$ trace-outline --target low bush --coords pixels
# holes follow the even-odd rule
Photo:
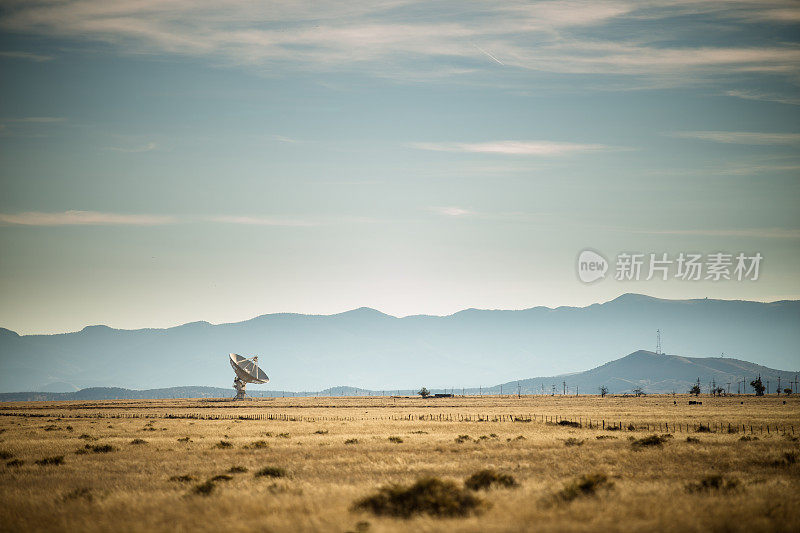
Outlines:
[[[329,433],[329,431],[327,430],[318,430],[313,433],[315,434],[324,435]]]
[[[81,439],[88,440],[96,440],[91,435],[87,434],[82,434],[77,438]]]
[[[701,433],[711,433],[712,431],[710,427],[702,424],[701,424],[697,427],[696,432]]]
[[[706,476],[697,482],[687,484],[686,488],[688,492],[692,492],[692,493],[717,491],[720,492],[727,492],[735,490],[739,487],[740,483],[738,479],[734,478],[725,479],[722,475],[715,474]]]
[[[173,476],[169,478],[169,481],[175,482],[179,482],[183,483],[190,482],[195,480],[195,477],[191,475],[187,474],[183,475],[179,475]]]
[[[229,481],[233,479],[233,477],[229,475],[225,474],[218,474],[220,475],[216,475],[211,478],[210,479],[211,482],[224,481]]]
[[[569,438],[564,441],[565,446],[579,446],[583,445],[584,441],[576,438]]]
[[[206,496],[210,495],[214,490],[216,488],[216,484],[212,480],[208,480],[205,482],[197,485],[192,488],[192,493],[199,495]]]
[[[557,424],[561,426],[571,427],[576,428],[580,428],[581,424],[580,423],[566,420],[560,420]]]
[[[266,441],[262,440],[252,442],[249,446],[249,448],[258,449],[260,449],[269,447],[269,445]]]
[[[43,466],[52,465],[60,465],[64,464],[64,456],[54,456],[52,457],[48,457],[35,461],[35,464]]]
[[[241,466],[232,466],[228,471],[228,473],[244,473],[248,472],[248,468]]]
[[[689,436],[686,438],[686,442],[689,443],[699,443],[700,441],[701,440],[695,437]]]
[[[403,443],[403,439],[401,437],[395,436],[391,436],[387,438],[390,442],[398,444]]]
[[[478,510],[482,504],[481,500],[470,492],[457,486],[454,482],[442,480],[434,477],[421,478],[411,486],[396,485],[380,488],[377,493],[359,500],[352,506],[354,510],[368,511],[376,515],[390,516],[408,518],[418,514],[425,514],[437,517],[452,517],[465,516]]]
[[[593,496],[601,489],[609,489],[613,487],[613,482],[610,482],[605,474],[599,473],[584,475],[569,482],[556,495],[556,499],[561,501],[568,502],[583,496]]]
[[[84,448],[89,451],[96,453],[107,453],[111,452],[116,451],[115,447],[109,444],[95,445],[91,445],[87,444]]]
[[[358,439],[354,438],[350,438],[352,439],[348,439],[343,442],[347,445],[358,444]]]
[[[0,460],[6,460],[10,459],[14,457],[14,454],[6,450],[2,450],[1,452],[0,450]]]
[[[738,440],[745,442],[751,441],[755,441],[759,440],[758,437],[754,436],[744,435]]]
[[[188,443],[193,441],[187,436],[183,436],[185,437],[178,438],[177,441],[179,442]]]
[[[130,444],[135,445],[140,445],[145,444],[148,442],[146,440],[138,438],[131,440]]]
[[[597,440],[601,440],[618,439],[618,437],[610,435],[600,435],[596,436],[596,438]]]
[[[470,436],[468,435],[459,435],[459,436],[455,438],[455,442],[460,444],[461,443],[467,442],[471,440]]]
[[[661,447],[667,439],[657,435],[649,435],[651,436],[644,437],[640,439],[636,439],[631,442],[632,447],[637,450],[649,447]]]
[[[9,461],[6,464],[7,467],[20,467],[24,465],[24,461],[19,459],[13,459]]]
[[[285,469],[281,467],[272,466],[268,466],[259,470],[255,473],[255,477],[260,477],[281,478],[288,477],[288,473]]]
[[[482,490],[487,490],[493,486],[505,487],[506,488],[516,487],[518,484],[512,475],[500,473],[491,469],[485,469],[474,473],[466,479],[464,483],[465,487],[473,491]]]
[[[216,448],[223,449],[232,448],[233,444],[229,441],[221,440],[215,446]]]

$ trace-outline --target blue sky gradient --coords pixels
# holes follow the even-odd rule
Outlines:
[[[796,2],[371,2],[294,4],[69,0],[3,3],[0,18],[0,325],[23,333],[68,331],[99,322],[118,327],[161,327],[197,320],[226,323],[269,312],[330,313],[367,305],[395,315],[451,313],[467,307],[502,308],[590,304],[633,291],[669,298],[710,297],[769,301],[800,298],[800,153],[800,8]],[[760,252],[765,258],[758,282],[604,281],[585,286],[575,275],[575,258],[584,247],[598,250],[611,260],[620,252]]]

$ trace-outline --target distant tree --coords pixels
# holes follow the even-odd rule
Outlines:
[[[633,389],[633,392],[637,398],[638,397],[645,395],[645,393],[641,387],[638,387]]]
[[[698,397],[701,392],[701,389],[699,383],[699,382],[695,384],[689,389],[689,394],[692,394]]]
[[[792,389],[790,388],[784,388],[783,391],[786,395],[790,395],[792,393]]]
[[[430,396],[430,392],[426,387],[422,387],[417,393],[419,395],[423,398],[426,398]]]
[[[752,381],[751,381],[750,385],[754,390],[757,396],[764,396],[765,387],[762,382],[760,375],[759,377]]]
[[[601,395],[601,397],[605,397],[606,396],[608,392],[608,388],[605,386],[600,386],[599,389],[599,391]]]
[[[725,393],[725,389],[721,387],[718,387],[713,390],[713,394],[716,396],[723,396]]]

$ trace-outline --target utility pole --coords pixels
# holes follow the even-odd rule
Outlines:
[[[500,386],[500,395],[502,398],[503,393],[502,384]]]
[[[566,395],[566,382],[564,381],[562,382],[563,388],[563,395]]]
[[[518,380],[517,384],[518,394],[518,398],[521,398],[521,386]]]
[[[781,377],[782,376],[778,375],[777,380],[778,380],[777,389],[778,394],[780,394],[781,390]]]
[[[656,352],[657,356],[662,354],[661,335],[660,329],[657,329],[657,337]]]

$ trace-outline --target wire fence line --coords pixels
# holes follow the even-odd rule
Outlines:
[[[412,422],[436,422],[477,423],[484,422],[537,423],[584,429],[616,431],[656,431],[680,433],[731,433],[795,435],[794,425],[786,424],[749,424],[741,422],[644,422],[629,422],[599,418],[538,414],[475,414],[453,413],[423,413],[395,414],[376,416],[315,416],[278,413],[258,413],[240,414],[218,413],[37,413],[8,411],[0,412],[0,416],[10,416],[31,418],[106,419],[167,419],[224,420],[303,422],[385,421]]]

